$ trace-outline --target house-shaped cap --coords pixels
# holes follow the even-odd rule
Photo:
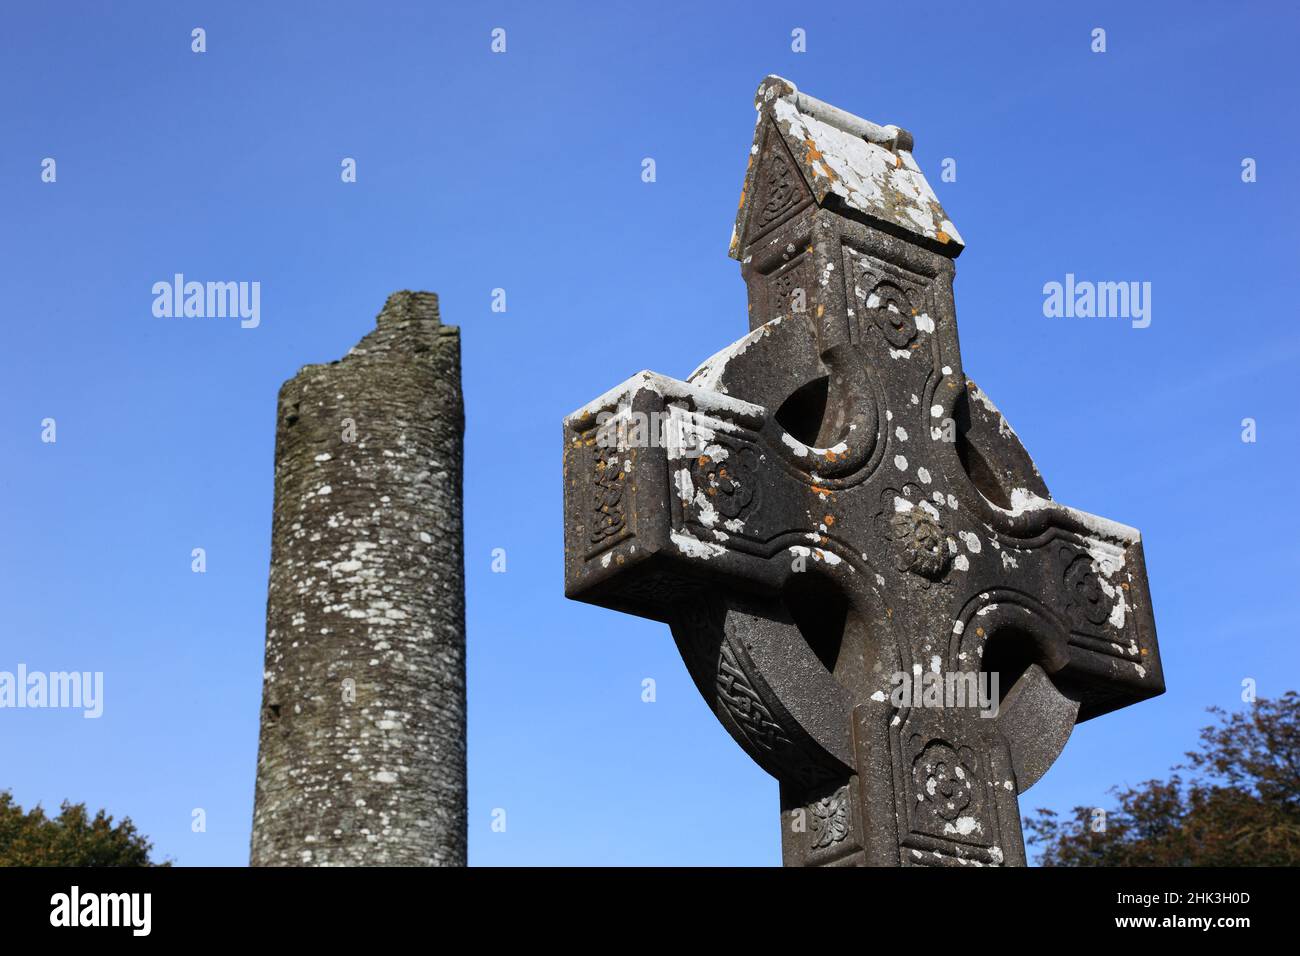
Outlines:
[[[771,75],[760,84],[754,101],[758,113],[755,134],[730,250],[731,257],[742,260],[754,244],[814,204],[902,235],[955,259],[965,245],[912,157],[912,134],[895,126],[879,126],[800,92],[791,81]]]

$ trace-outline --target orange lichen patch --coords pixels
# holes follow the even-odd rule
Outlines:
[[[1130,585],[1126,582],[1121,582],[1121,588],[1126,591],[1130,590]]]
[[[976,627],[976,635],[981,638],[985,636],[985,630],[981,627]]]
[[[698,463],[702,466],[709,464],[711,460],[709,456],[705,454],[701,454],[697,459]]]
[[[833,462],[838,460],[840,456],[834,451],[829,449],[825,452],[825,456],[828,461]]]
[[[1147,648],[1141,648],[1140,651],[1140,655],[1143,656],[1147,656],[1149,652]]]
[[[832,495],[834,494],[833,490],[812,484],[812,489],[815,493],[827,495]]]
[[[942,243],[946,243],[950,241],[950,237],[942,230],[937,231],[937,239]]]
[[[833,172],[824,161],[824,155],[817,147],[813,139],[808,138],[804,140],[806,148],[805,162],[815,173],[823,176],[827,179],[833,181],[837,178]],[[820,171],[816,168],[820,163]]]
[[[716,496],[718,490],[714,487],[709,487],[706,493],[710,496]]]
[[[835,519],[833,515],[828,514],[823,517],[823,523],[829,527],[834,525]]]

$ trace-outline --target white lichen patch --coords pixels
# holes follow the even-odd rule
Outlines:
[[[791,545],[786,549],[793,555],[805,558],[810,558],[815,561],[822,562],[829,566],[834,566],[842,563],[842,559],[834,552],[821,548],[811,548],[801,545]],[[850,570],[854,570],[851,565],[847,565]]]
[[[813,98],[797,93],[774,98],[770,108],[790,148],[799,156],[819,195],[833,193],[855,210],[886,220],[911,232],[945,243],[962,241],[944,214],[937,198],[907,149],[892,149],[879,142],[871,142],[860,133],[862,128],[878,129],[880,136],[897,135],[896,128],[877,126],[839,111],[827,112]],[[851,129],[831,120],[836,116],[849,121]]]
[[[726,554],[728,549],[718,544],[702,541],[693,536],[680,531],[673,530],[670,535],[670,539],[680,552],[688,557],[707,560]]]
[[[635,407],[633,399],[640,393],[647,392],[658,396],[666,407],[678,402],[691,404],[697,413],[718,417],[752,428],[759,428],[766,417],[766,411],[762,406],[732,398],[721,392],[703,386],[698,382],[684,382],[644,369],[564,418],[565,426],[570,429],[591,423],[601,411]]]
[[[720,380],[728,364],[735,358],[743,354],[753,345],[768,335],[780,325],[782,318],[778,317],[766,323],[707,359],[687,378],[688,383],[706,389],[722,390]]]
[[[944,824],[944,834],[966,837],[976,833],[982,833],[982,826],[975,817],[968,815],[963,815],[958,817],[956,821]]]
[[[795,455],[799,457],[806,457],[809,452],[809,447],[800,442],[787,432],[781,432],[781,441],[792,450]]]

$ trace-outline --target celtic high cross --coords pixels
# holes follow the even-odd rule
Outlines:
[[[912,157],[912,136],[902,129],[870,123],[801,93],[787,80],[770,76],[758,87],[756,131],[731,248],[749,289],[750,333],[706,362],[685,382],[642,371],[564,420],[566,592],[572,598],[666,622],[699,689],[738,744],[779,781],[785,865],[1012,865],[1025,863],[1017,796],[1036,782],[1058,756],[1076,723],[1161,693],[1163,682],[1139,532],[1054,502],[1013,429],[962,369],[952,291],[954,260],[964,245]],[[990,707],[951,696],[969,674],[999,687]]]

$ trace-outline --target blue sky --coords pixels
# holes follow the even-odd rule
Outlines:
[[[1279,4],[829,4],[815,10],[775,4],[475,4],[470,12],[426,4],[13,3],[0,11],[0,291],[7,315],[0,365],[1,669],[104,671],[105,713],[96,721],[72,711],[0,711],[0,782],[24,805],[72,799],[130,816],[178,864],[244,865],[251,821],[269,552],[276,389],[303,364],[337,359],[369,329],[387,294],[402,287],[438,291],[445,321],[462,327],[467,414],[466,471],[471,862],[477,864],[778,864],[777,786],[738,749],[699,699],[664,626],[563,599],[559,419],[642,367],[679,377],[746,331],[744,286],[726,248],[753,127],[753,88],[769,72],[858,115],[912,130],[919,162],[969,246],[958,262],[956,300],[965,368],[1014,424],[1057,499],[1142,529],[1169,693],[1082,726],[1022,808],[1105,804],[1105,789],[1161,774],[1194,744],[1206,705],[1238,706],[1245,677],[1270,696],[1296,685],[1295,605],[1300,529],[1293,496],[1300,443],[1289,378],[1300,359],[1297,301],[1295,7]],[[262,323],[153,317],[151,285],[178,272],[197,279],[260,281]],[[1043,286],[1065,277],[1152,282],[1152,324],[1043,316]],[[340,182],[342,158],[357,159],[358,182]],[[491,550],[507,549],[508,573],[491,573]],[[507,53],[489,52],[492,28],[506,29]],[[207,53],[190,52],[193,27],[207,29]],[[190,572],[193,547],[207,549],[207,573]],[[1107,53],[1090,52],[1092,28],[1107,30]],[[792,29],[807,30],[807,53],[790,51]],[[642,678],[657,680],[657,702],[641,702]],[[492,809],[507,809],[507,832],[491,832]],[[43,158],[57,160],[57,183],[41,182]],[[1258,182],[1241,182],[1244,157],[1257,160]],[[656,159],[657,182],[641,182],[642,158]],[[40,441],[44,418],[57,420],[57,443]],[[191,833],[192,809],[206,810],[207,832]],[[507,289],[507,313],[490,311],[496,287]],[[957,159],[957,181],[939,181],[946,157]],[[1257,420],[1257,442],[1240,440],[1246,417]]]

